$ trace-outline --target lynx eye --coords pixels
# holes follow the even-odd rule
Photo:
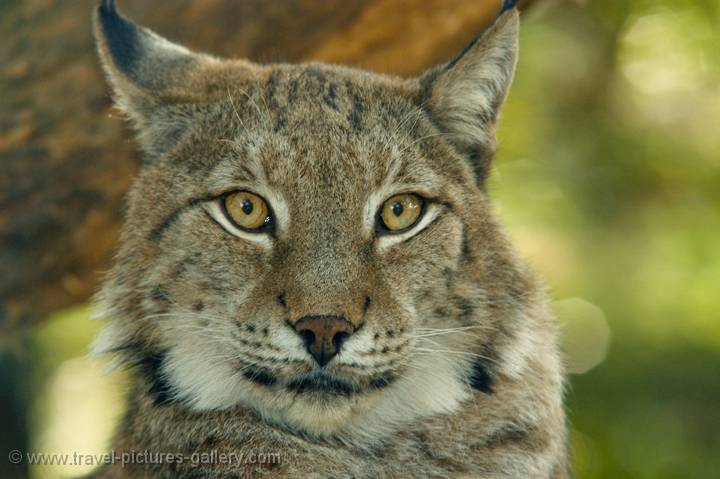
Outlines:
[[[386,201],[381,207],[379,214],[380,230],[389,233],[398,233],[406,231],[417,224],[424,212],[425,200],[420,196],[413,194],[400,194],[392,197]]]
[[[226,195],[223,201],[224,210],[229,220],[236,226],[244,230],[254,232],[258,232],[271,223],[271,218],[269,206],[265,200],[256,194],[246,191],[238,191]]]

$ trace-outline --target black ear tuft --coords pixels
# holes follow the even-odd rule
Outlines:
[[[148,29],[138,25],[120,14],[112,0],[103,0],[96,7],[94,19],[94,32],[101,62],[113,91],[116,105],[127,114],[138,133],[140,144],[149,157],[154,157],[171,147],[188,128],[190,121],[189,109],[182,107],[195,100],[202,89],[197,87],[200,83],[192,80],[201,76],[204,68],[213,62],[210,56],[194,53],[161,37]]]
[[[516,7],[518,0],[504,0],[503,3],[500,14],[502,14],[511,9]]]
[[[182,96],[182,88],[188,76],[209,62],[211,58],[206,55],[192,53],[187,49],[165,39],[148,29],[138,25],[119,13],[113,1],[104,0],[97,7],[94,23],[95,36],[101,60],[111,82],[120,96],[142,93],[151,96],[160,96],[170,94]]]
[[[120,70],[127,72],[132,71],[139,57],[138,39],[140,34],[139,29],[133,22],[121,15],[118,11],[114,0],[101,0],[97,9],[98,20],[103,33],[104,31],[106,45],[115,63]]]
[[[114,0],[99,0],[98,3],[98,9],[102,11],[111,12],[115,12],[117,11],[116,6],[116,4]]]

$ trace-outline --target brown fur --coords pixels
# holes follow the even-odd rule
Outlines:
[[[119,363],[134,366],[138,374],[128,411],[115,438],[115,451],[182,453],[218,452],[280,454],[280,464],[139,464],[106,466],[96,474],[105,478],[250,477],[425,477],[568,478],[561,370],[553,320],[547,309],[544,291],[514,252],[495,219],[483,186],[495,148],[495,123],[515,68],[518,19],[515,10],[507,13],[457,59],[418,78],[408,80],[323,64],[265,65],[218,59],[185,51],[118,16],[111,1],[100,5],[95,24],[101,58],[119,105],[134,123],[146,159],[129,195],[129,205],[116,264],[100,296],[111,322],[96,343],[97,352],[114,352]],[[237,236],[220,225],[211,208],[221,193],[244,188],[264,196],[275,211],[277,226],[274,236]],[[359,328],[322,374],[291,327],[301,317],[319,314],[344,316]],[[384,199],[401,192],[415,192],[429,199],[428,223],[391,244],[374,230],[375,212]]]

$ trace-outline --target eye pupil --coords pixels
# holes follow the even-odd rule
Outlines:
[[[404,207],[401,202],[396,202],[396,203],[392,205],[392,211],[394,215],[398,217],[402,215],[404,211]]]
[[[252,201],[245,199],[242,203],[241,208],[244,213],[248,215],[251,214],[254,208]]]

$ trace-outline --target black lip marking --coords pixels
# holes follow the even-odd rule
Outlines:
[[[243,376],[247,379],[258,384],[265,386],[272,386],[277,383],[277,379],[272,375],[266,371],[261,370],[259,369],[252,368],[243,370]]]
[[[398,377],[389,370],[372,378],[363,386],[357,385],[344,379],[331,376],[325,373],[302,377],[292,380],[286,384],[287,389],[299,394],[316,392],[317,393],[328,393],[346,397],[357,394],[385,388],[394,382]]]
[[[292,380],[285,386],[290,390],[299,394],[313,392],[326,393],[330,393],[342,396],[349,396],[362,392],[361,388],[345,380],[329,376],[326,374],[318,374]]]
[[[388,386],[394,382],[397,377],[391,372],[386,372],[370,380],[369,387],[373,389],[382,389]]]

